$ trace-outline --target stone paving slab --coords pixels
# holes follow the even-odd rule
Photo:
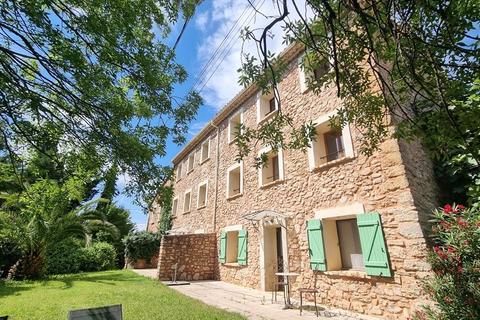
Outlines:
[[[309,302],[307,304],[309,310],[303,312],[301,317],[298,309],[283,310],[283,297],[282,293],[277,294],[278,302],[271,303],[271,293],[243,287],[220,281],[192,281],[190,285],[171,287],[175,290],[210,305],[230,311],[239,313],[245,316],[249,319],[256,320],[318,319],[321,320],[329,319],[348,320],[372,320],[376,318],[360,315],[337,309],[328,308],[319,305],[320,315],[318,318],[315,316],[313,303]],[[293,301],[296,306],[297,304]]]
[[[357,314],[343,310],[331,308],[319,305],[320,314],[318,318],[315,316],[314,307],[312,302],[307,302],[307,308],[300,317],[298,309],[283,310],[283,295],[280,291],[277,295],[278,302],[271,303],[271,293],[239,286],[221,281],[206,280],[204,281],[192,281],[189,285],[173,286],[171,288],[186,295],[213,306],[230,311],[239,313],[253,320],[302,320],[306,319],[333,320],[378,320],[379,318],[371,317]],[[157,278],[157,269],[131,269],[138,274],[155,279]],[[299,303],[292,301],[297,308]]]

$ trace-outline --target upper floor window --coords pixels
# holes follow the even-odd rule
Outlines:
[[[309,157],[309,168],[312,170],[333,161],[348,157],[354,157],[351,135],[349,126],[347,125],[341,130],[331,128],[329,118],[335,114],[334,112],[319,118],[316,122],[316,133],[314,141],[311,141],[311,146],[308,151]]]
[[[344,157],[345,153],[342,132],[339,130],[333,130],[323,134],[325,149],[326,149],[324,159],[320,159],[327,162],[339,159]]]
[[[210,155],[210,141],[208,138],[208,140],[202,143],[201,148],[201,163],[209,159]]]
[[[194,168],[194,152],[192,152],[188,158],[188,172],[191,172]]]
[[[321,63],[313,69],[313,78],[317,81],[322,81],[323,77],[329,72],[330,68],[330,66],[328,62],[324,62],[322,63]]]
[[[208,184],[208,180],[204,182],[199,184],[198,189],[197,204],[197,208],[201,208],[206,207],[207,201]]]
[[[176,179],[177,181],[181,179],[182,175],[182,164],[181,162],[177,165],[176,174]]]
[[[243,171],[242,162],[233,165],[227,169],[227,198],[230,198],[235,196],[240,195],[243,193]]]
[[[190,189],[186,191],[184,196],[184,200],[183,213],[187,213],[190,212],[191,208],[191,189]]]
[[[172,206],[172,214],[173,216],[177,214],[178,206],[178,197],[176,197],[173,199]]]
[[[320,83],[324,81],[324,77],[329,73],[330,69],[330,61],[307,61],[307,60],[304,54],[299,58],[298,62],[299,68],[298,66],[299,76],[300,90],[302,93],[305,92],[315,84],[315,82]]]
[[[228,139],[229,143],[233,142],[237,136],[240,132],[242,123],[243,123],[243,113],[244,112],[240,111],[235,114],[235,115],[231,116],[228,122]]]
[[[260,150],[259,157],[262,153],[267,155],[267,160],[265,164],[259,169],[259,182],[260,186],[268,185],[270,183],[277,181],[283,180],[284,176],[283,167],[283,150],[275,151],[267,149]]]
[[[277,98],[274,97],[273,93],[262,95],[260,92],[257,97],[257,123],[259,123],[269,118],[278,111],[278,102]]]

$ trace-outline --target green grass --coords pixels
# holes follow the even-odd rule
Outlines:
[[[124,320],[186,319],[246,319],[237,314],[227,312],[204,304],[199,301],[185,296],[163,285],[157,281],[140,276],[129,270],[119,270],[52,277],[45,280],[35,281],[22,281],[0,282],[0,315],[10,315],[9,319],[15,320],[24,319],[30,320],[37,319],[43,319],[47,320],[58,319],[66,320],[68,311],[74,309],[103,306],[114,304],[122,304]]]

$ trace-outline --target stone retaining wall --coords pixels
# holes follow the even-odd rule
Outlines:
[[[214,233],[209,234],[196,234],[174,235],[167,235],[162,237],[159,254],[158,269],[159,280],[165,281],[172,280],[173,270],[173,266],[178,262],[177,273],[177,280],[209,280],[214,279],[215,266],[217,265],[217,258],[216,237]]]

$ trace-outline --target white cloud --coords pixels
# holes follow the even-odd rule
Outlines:
[[[207,23],[209,22],[209,13],[210,12],[206,11],[198,14],[196,19],[195,20],[195,24],[198,29],[203,32],[206,30]]]
[[[218,59],[209,63],[210,71],[217,68],[215,73],[202,90],[202,95],[208,104],[220,109],[239,92],[242,88],[238,83],[239,74],[237,72],[241,65],[241,52],[248,53],[258,56],[256,45],[254,41],[248,41],[243,43],[239,37],[240,33],[236,29],[242,29],[247,25],[253,30],[258,29],[258,33],[272,20],[271,16],[278,16],[279,12],[275,1],[270,1],[260,0],[251,2],[258,3],[257,8],[261,13],[269,17],[268,19],[262,15],[254,12],[248,3],[243,1],[227,0],[213,0],[211,13],[209,21],[203,21],[201,22],[209,25],[213,32],[204,38],[197,50],[197,56],[202,65],[206,64],[212,56],[217,48],[224,40],[230,29],[235,23],[239,16],[241,17],[234,32],[230,34],[225,43],[231,46],[230,50],[221,54],[223,60],[218,66]],[[286,46],[282,44],[283,38],[283,32],[279,24],[272,29],[272,37],[268,38],[268,49],[273,52],[278,53]],[[299,16],[292,13],[289,19],[294,19]],[[298,5],[301,9],[305,7],[302,0]],[[290,3],[289,8],[291,12],[295,11]],[[247,11],[241,16],[247,6]],[[207,78],[211,75],[208,73]]]
[[[191,138],[195,136],[206,126],[209,121],[202,121],[198,122],[194,122],[190,124],[188,132]]]

